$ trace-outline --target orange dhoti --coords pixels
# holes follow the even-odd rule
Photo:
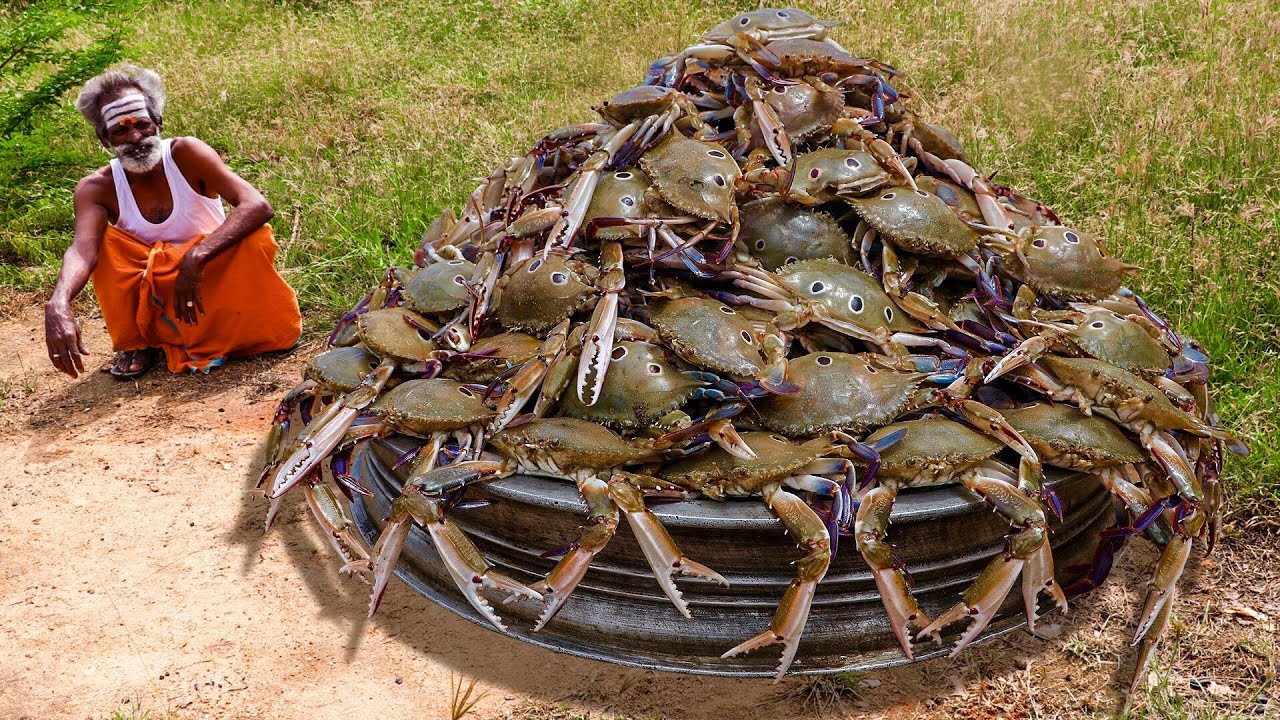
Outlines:
[[[268,225],[261,228],[212,258],[205,267],[198,292],[205,311],[193,326],[178,322],[172,306],[179,265],[186,252],[203,240],[203,235],[183,244],[149,243],[109,224],[103,238],[92,280],[115,352],[153,347],[163,349],[170,372],[207,371],[233,356],[246,356],[292,348],[301,333],[301,318],[295,293],[273,267],[278,248]]]

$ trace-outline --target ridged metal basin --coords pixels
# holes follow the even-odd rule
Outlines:
[[[509,627],[508,635],[554,651],[648,669],[728,676],[773,676],[781,645],[726,660],[719,655],[767,626],[779,600],[795,573],[792,562],[803,555],[762,501],[692,501],[651,506],[687,556],[720,572],[731,583],[728,588],[694,579],[677,580],[694,618],[684,619],[661,593],[625,521],[556,618],[537,634],[530,631],[542,607],[535,602],[501,605],[502,595],[489,598]],[[958,601],[959,593],[1002,548],[1010,526],[983,502],[960,487],[901,492],[893,513],[889,537],[914,578],[914,593],[931,617]],[[453,511],[449,516],[463,528],[493,564],[517,580],[532,584],[555,565],[540,554],[573,543],[585,521],[586,507],[572,484],[545,478],[514,476],[472,488],[467,497],[494,501],[491,506]],[[906,663],[889,626],[871,574],[850,538],[845,538],[819,590],[791,673],[817,673],[878,668]],[[1051,482],[1064,506],[1064,523],[1051,519],[1055,563],[1064,586],[1079,578],[1064,570],[1090,561],[1098,533],[1115,519],[1109,494],[1091,475],[1052,476]],[[353,473],[374,492],[354,507],[355,521],[371,545],[376,539],[404,478],[388,469],[409,445],[394,439],[365,444],[354,457]],[[454,586],[424,529],[412,528],[395,574],[428,599],[481,626],[495,629],[475,612]],[[988,639],[1025,625],[1017,586],[981,638]],[[945,646],[919,645],[918,660],[943,654],[965,626],[957,623]]]

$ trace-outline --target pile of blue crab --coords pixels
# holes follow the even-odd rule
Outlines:
[[[913,113],[894,87],[901,75],[884,63],[852,55],[827,36],[833,23],[794,9],[764,9],[737,15],[705,33],[698,44],[651,64],[646,82],[598,105],[599,120],[556,130],[493,171],[456,215],[446,211],[427,231],[410,267],[396,267],[344,317],[278,411],[263,477],[273,518],[289,490],[297,486],[347,566],[371,583],[374,613],[411,526],[424,526],[462,594],[495,627],[504,623],[479,591],[495,590],[544,605],[536,630],[554,619],[624,516],[674,611],[690,615],[672,575],[724,583],[719,573],[683,555],[645,500],[756,498],[769,506],[803,550],[770,626],[725,652],[726,657],[781,643],[780,678],[796,656],[812,600],[843,535],[870,567],[903,654],[965,620],[956,653],[980,635],[1019,580],[1029,625],[1043,595],[1065,610],[1066,595],[1056,582],[1047,521],[1062,509],[1043,483],[1045,465],[1095,474],[1127,510],[1130,524],[1109,533],[1143,535],[1161,548],[1136,633],[1139,678],[1170,618],[1177,583],[1196,537],[1212,542],[1219,522],[1223,449],[1246,452],[1241,442],[1214,425],[1205,356],[1123,285],[1135,268],[1108,255],[1099,239],[1063,223],[1050,209],[973,169],[957,136]],[[981,497],[1012,526],[1005,546],[950,609],[932,619],[922,612],[889,543],[889,516],[900,489],[957,484]],[[520,472],[575,482],[587,507],[584,530],[545,578],[528,585],[497,572],[450,517],[469,486]],[[416,448],[399,459],[409,475],[374,548],[366,547],[345,506],[366,489],[347,472],[353,446],[391,434],[414,439]]]

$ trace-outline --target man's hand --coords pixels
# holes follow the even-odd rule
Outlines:
[[[199,287],[203,274],[203,265],[195,256],[195,247],[182,258],[175,283],[175,306],[174,311],[177,320],[193,326],[198,322],[198,316],[205,312],[199,293]]]
[[[68,306],[61,303],[50,302],[45,305],[45,316],[46,344],[50,359],[56,368],[74,378],[85,371],[81,356],[89,354],[83,345],[78,326]]]

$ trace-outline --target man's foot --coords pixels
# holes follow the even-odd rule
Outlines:
[[[112,376],[119,380],[124,380],[136,378],[144,374],[155,366],[159,358],[159,351],[155,348],[146,348],[141,350],[123,351],[117,354],[114,365],[110,367],[109,371]]]

